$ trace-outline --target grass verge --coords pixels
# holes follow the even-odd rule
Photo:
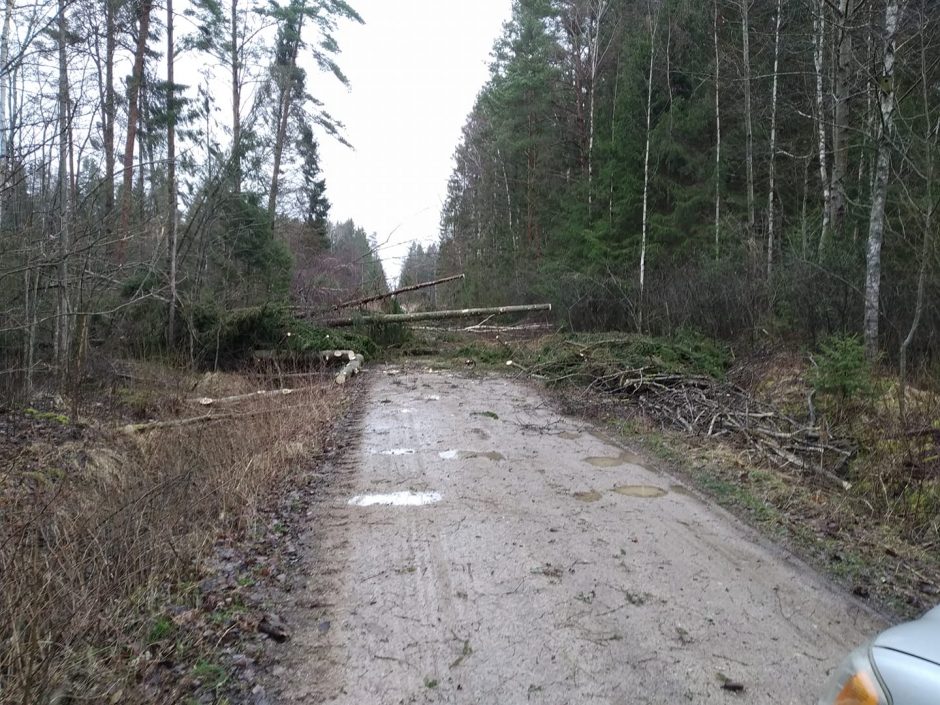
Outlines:
[[[352,392],[318,380],[291,396],[250,400],[250,415],[229,414],[225,420],[172,428],[160,428],[133,437],[118,430],[122,417],[138,416],[143,398],[149,411],[159,419],[196,415],[188,396],[241,394],[257,387],[238,375],[208,375],[212,388],[191,391],[190,381],[163,369],[157,385],[151,370],[115,390],[114,399],[133,400],[134,410],[119,402],[115,410],[102,400],[94,417],[67,420],[49,412],[9,412],[0,417],[0,591],[0,703],[102,702],[115,703],[167,700],[158,674],[181,662],[192,663],[192,686],[219,690],[223,677],[211,656],[213,645],[193,622],[193,609],[199,606],[200,563],[219,535],[247,532],[267,498],[321,451],[333,423],[347,409]],[[181,692],[174,692],[173,702],[186,700]]]

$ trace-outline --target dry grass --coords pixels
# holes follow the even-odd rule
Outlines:
[[[153,431],[134,438],[115,430],[115,423],[76,430],[53,418],[18,420],[19,425],[35,424],[22,444],[4,449],[6,470],[0,471],[0,703],[103,702],[137,702],[145,699],[138,689],[153,657],[148,651],[157,612],[167,596],[193,575],[200,560],[219,533],[248,527],[265,497],[322,448],[332,423],[346,407],[345,396],[330,383],[318,382],[300,394],[249,401],[252,416],[186,427]],[[190,412],[182,394],[172,389],[163,400],[163,408]],[[244,379],[232,378],[211,391],[238,392],[251,387]],[[134,397],[151,399],[157,394],[152,385]]]

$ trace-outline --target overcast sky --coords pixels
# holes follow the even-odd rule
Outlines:
[[[351,3],[367,23],[363,26],[344,24],[337,36],[342,52],[339,62],[352,83],[349,92],[330,76],[318,73],[309,84],[312,93],[325,102],[327,111],[346,125],[346,134],[355,149],[351,150],[324,136],[321,140],[321,159],[333,221],[351,219],[387,245],[381,249],[385,272],[394,284],[411,241],[429,244],[438,239],[440,210],[461,129],[478,92],[488,78],[487,63],[492,46],[510,15],[511,0],[355,0]]]

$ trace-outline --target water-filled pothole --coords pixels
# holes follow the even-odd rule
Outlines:
[[[669,488],[671,492],[693,498],[698,498],[698,496],[689,488],[683,485],[673,484]]]
[[[506,459],[501,453],[494,451],[482,452],[484,451],[471,451],[465,450],[451,449],[437,453],[440,458],[446,460],[484,458],[494,461],[500,461]]]
[[[600,468],[611,468],[629,464],[637,465],[641,467],[642,458],[634,454],[627,452],[623,452],[617,456],[596,456],[586,457],[582,460],[595,467]]]
[[[590,503],[598,501],[602,498],[601,493],[593,489],[589,491],[579,492],[575,492],[573,496],[580,501]]]
[[[612,492],[626,496],[642,498],[657,498],[666,495],[667,491],[658,487],[642,485],[623,485],[613,488]]]
[[[376,450],[372,451],[373,455],[397,456],[412,455],[416,453],[416,449],[406,448],[396,448],[392,449],[378,451]]]
[[[358,495],[348,500],[348,505],[364,507],[377,505],[386,506],[421,506],[441,501],[441,495],[437,492],[400,491],[386,494]]]

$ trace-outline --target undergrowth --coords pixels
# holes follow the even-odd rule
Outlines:
[[[10,414],[0,420],[6,429],[14,429],[23,442],[0,444],[0,610],[0,703],[141,702],[155,698],[150,689],[168,664],[186,655],[198,657],[201,649],[188,642],[180,620],[186,613],[164,611],[168,600],[193,608],[199,595],[190,590],[200,558],[219,535],[248,529],[266,496],[322,446],[331,424],[346,402],[333,384],[316,384],[289,399],[252,400],[251,414],[209,424],[158,429],[132,438],[112,424],[84,418],[82,425],[36,413]],[[251,391],[246,380],[230,375],[226,393]],[[154,699],[179,701],[184,697],[177,691]],[[177,408],[184,400],[167,398],[166,409]],[[207,678],[221,675],[205,667]]]

